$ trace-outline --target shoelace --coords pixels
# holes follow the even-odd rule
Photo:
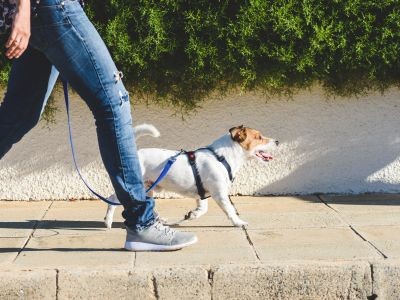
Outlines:
[[[168,226],[166,226],[159,221],[157,219],[155,226],[156,229],[162,232],[163,231],[165,235],[172,237],[175,233],[175,230],[174,230]]]

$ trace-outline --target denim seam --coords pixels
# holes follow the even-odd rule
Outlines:
[[[97,67],[92,54],[89,50],[84,39],[79,31],[74,25],[68,15],[66,15],[70,24],[81,40],[90,58],[92,64],[97,75],[99,81],[101,85],[101,87],[107,98],[108,104],[111,108],[112,116],[113,114],[113,119],[115,120],[115,116],[114,109],[111,103],[110,102],[110,98],[106,88],[105,88]],[[127,180],[126,179],[125,168],[122,161],[121,156],[121,152],[120,145],[118,141],[119,134],[117,128],[116,122],[114,121],[114,130],[117,137],[117,145],[119,157],[120,162],[122,166],[122,177],[123,175],[125,189],[127,190],[130,197],[133,198],[130,191],[126,185]]]

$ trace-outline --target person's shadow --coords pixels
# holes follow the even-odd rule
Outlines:
[[[105,227],[104,222],[98,221],[61,220],[27,220],[25,221],[10,221],[0,222],[0,229],[13,229],[11,230],[19,229],[23,230],[30,229],[46,230],[50,233],[46,237],[56,236],[60,234],[57,230],[70,230],[94,232],[103,232],[107,230]],[[37,247],[33,248],[29,247],[1,247],[1,239],[9,239],[16,238],[21,239],[21,235],[15,234],[8,236],[6,232],[5,234],[0,235],[0,253],[13,253],[17,254],[22,251],[26,252],[47,251],[78,252],[115,251],[124,251],[123,249],[115,248],[95,248],[91,247],[85,248],[73,248],[61,247],[41,248]],[[124,222],[113,222],[113,228],[125,228]],[[29,238],[30,233],[24,235],[24,237]],[[35,239],[35,230],[31,236]]]

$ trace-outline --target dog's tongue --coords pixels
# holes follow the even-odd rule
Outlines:
[[[265,153],[267,152],[259,151],[261,152],[257,152],[256,155],[266,161],[272,160],[273,158],[271,154],[269,153]]]

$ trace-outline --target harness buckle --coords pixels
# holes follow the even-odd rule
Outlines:
[[[195,155],[194,151],[191,151],[187,152],[187,153],[189,160],[191,163],[195,161]]]

